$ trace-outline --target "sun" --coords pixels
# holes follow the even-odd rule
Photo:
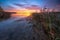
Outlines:
[[[32,12],[29,10],[21,10],[15,13],[19,14],[21,16],[26,16],[24,17],[29,16],[30,16]]]

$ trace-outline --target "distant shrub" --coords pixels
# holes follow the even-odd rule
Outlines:
[[[2,12],[0,14],[0,21],[5,20],[9,18],[10,18],[11,14],[10,13]]]

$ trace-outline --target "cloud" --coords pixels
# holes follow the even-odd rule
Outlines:
[[[23,7],[25,5],[19,4],[13,4],[20,7]]]

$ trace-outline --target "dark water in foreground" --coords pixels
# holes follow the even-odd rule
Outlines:
[[[32,36],[32,26],[31,25],[33,24],[29,23],[28,25],[28,21],[24,20],[26,19],[21,19],[21,17],[12,17],[7,20],[1,21],[0,24],[0,40],[29,40],[30,39],[31,40]],[[19,20],[21,21],[18,21]]]

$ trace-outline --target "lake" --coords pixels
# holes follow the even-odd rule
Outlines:
[[[29,40],[30,39],[31,40],[32,36],[32,26],[31,25],[33,24],[29,23],[28,22],[25,18],[25,17],[20,16],[16,15],[14,16],[12,16],[8,19],[0,22],[0,40]]]

